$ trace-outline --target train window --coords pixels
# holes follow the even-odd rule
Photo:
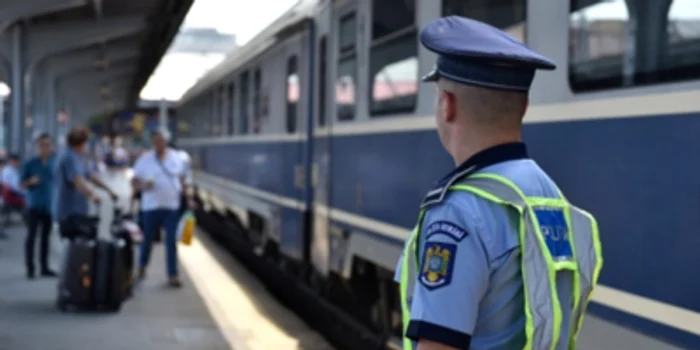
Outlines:
[[[413,111],[416,105],[418,86],[418,58],[417,29],[415,25],[415,0],[373,0],[373,19],[372,34],[373,40],[370,50],[370,78],[372,82],[372,88],[370,92],[370,115],[374,116]]]
[[[256,134],[260,132],[261,124],[261,106],[260,102],[261,94],[261,72],[259,68],[254,72],[253,85],[253,119],[252,132]]]
[[[484,22],[503,30],[522,42],[525,42],[526,0],[492,0],[488,1],[474,0],[443,0],[442,5],[443,16],[456,15],[467,17]]]
[[[225,128],[226,121],[228,117],[228,111],[227,107],[229,103],[227,93],[227,89],[226,85],[221,85],[218,92],[219,116],[218,114],[217,123],[218,127],[216,136],[224,136],[226,131]]]
[[[417,0],[374,0],[372,8],[372,39],[373,41],[387,36],[401,30],[415,25],[415,5]]]
[[[352,13],[342,18],[340,22],[340,37],[339,58],[337,70],[337,77],[335,81],[335,92],[336,112],[339,121],[345,121],[354,119],[356,98],[355,99],[357,75],[355,38],[356,30],[355,15]]]
[[[700,67],[696,58],[700,55],[700,15],[696,0],[642,0],[634,2],[634,10],[629,8],[629,2],[621,0],[594,1],[570,0],[572,12],[569,17],[569,80],[572,91],[578,92],[654,84],[668,82],[696,79],[700,76]]]
[[[286,129],[288,133],[292,133],[296,132],[298,103],[300,96],[300,87],[299,76],[297,70],[297,59],[295,55],[289,58],[287,66],[287,75],[286,86],[287,90],[286,107]]]
[[[318,126],[324,126],[326,122],[326,99],[327,61],[327,39],[325,35],[320,39],[319,46],[319,82],[318,86],[319,91],[318,106]]]
[[[249,93],[249,72],[247,71],[242,73],[240,79],[240,105],[239,113],[240,121],[240,134],[248,134],[248,115]]]
[[[210,127],[209,136],[218,136],[220,129],[220,117],[221,107],[219,91],[218,87],[212,90],[211,93],[212,110]]]
[[[228,102],[228,107],[227,124],[228,128],[227,132],[229,135],[233,135],[235,131],[235,120],[234,116],[235,110],[235,84],[231,83],[228,86],[227,96]]]
[[[355,114],[355,90],[356,86],[355,82],[356,72],[356,57],[353,55],[344,58],[339,61],[338,68],[338,76],[336,83],[335,90],[338,120],[344,121],[353,119]]]
[[[339,37],[339,46],[341,50],[354,49],[356,40],[356,20],[355,15],[356,14],[352,13],[347,15],[340,20]]]

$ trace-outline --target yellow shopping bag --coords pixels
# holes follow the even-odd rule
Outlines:
[[[179,225],[178,229],[179,241],[185,245],[191,245],[194,234],[196,224],[194,216],[191,211],[186,211],[182,216]]]

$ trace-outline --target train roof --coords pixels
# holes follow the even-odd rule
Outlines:
[[[210,70],[203,76],[190,88],[186,91],[177,103],[178,107],[207,90],[216,84],[222,79],[230,75],[243,65],[256,56],[262,53],[274,45],[278,40],[277,35],[293,27],[314,16],[319,0],[299,0],[298,2],[258,34],[246,44],[229,55],[219,64]]]

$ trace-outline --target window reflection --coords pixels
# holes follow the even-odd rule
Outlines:
[[[296,103],[299,99],[299,76],[295,73],[288,76],[287,81],[287,102]]]
[[[633,2],[621,0],[602,0],[592,4],[587,0],[572,0],[569,31],[569,72],[572,91],[586,91],[694,79],[700,76],[700,67],[697,63],[700,56],[700,0],[640,0]],[[635,8],[630,10],[630,4],[634,4]]]
[[[340,39],[341,43],[338,54],[339,54],[337,77],[335,81],[335,97],[337,118],[341,121],[352,120],[355,114],[355,89],[357,72],[356,63],[356,49],[355,44],[356,32],[355,13],[344,16],[340,20]]]
[[[297,110],[298,102],[300,97],[299,78],[297,71],[297,60],[295,55],[288,60],[287,70],[286,91],[287,96],[286,101],[286,129],[288,133],[292,133],[296,132],[297,122]]]
[[[339,120],[349,120],[353,119],[355,111],[355,87],[356,65],[355,57],[349,57],[340,61],[338,67],[338,77],[335,86],[335,91],[337,110]]]
[[[408,110],[412,109],[415,105],[418,88],[418,61],[417,57],[409,57],[387,65],[376,74],[373,81],[372,100],[372,110],[373,114],[389,111]]]
[[[370,98],[370,116],[376,116],[408,112],[415,110],[418,85],[418,47],[417,32],[415,24],[415,2],[410,0],[373,0],[372,36],[373,40],[370,49],[370,80],[372,87]]]

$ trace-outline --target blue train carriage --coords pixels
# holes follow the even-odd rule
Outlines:
[[[191,152],[194,164],[199,170],[196,174],[197,184],[210,207],[225,215],[237,218],[240,224],[250,230],[250,240],[258,250],[271,250],[293,261],[302,260],[303,242],[300,238],[303,213],[305,209],[303,183],[299,182],[306,140],[303,128],[309,94],[307,90],[309,46],[309,23],[315,7],[311,4],[305,4],[288,12],[204,77],[182,99],[180,109],[185,116],[190,138],[181,140],[182,146]]]
[[[417,43],[416,30],[440,15],[469,15],[503,29],[560,64],[555,72],[538,73],[532,92],[523,135],[534,158],[552,175],[572,201],[594,213],[600,222],[606,263],[591,311],[606,319],[686,347],[700,348],[700,280],[684,271],[700,264],[700,256],[688,250],[700,243],[696,230],[700,197],[692,171],[700,149],[695,133],[700,114],[700,11],[695,0],[569,1],[504,0],[497,3],[473,0],[408,1],[402,0],[305,1],[283,16],[196,84],[182,99],[178,115],[192,126],[180,136],[197,164],[196,181],[208,205],[247,229],[245,235],[259,254],[271,257],[291,271],[311,269],[310,284],[323,286],[325,296],[378,331],[399,335],[399,314],[392,274],[404,240],[415,223],[418,206],[427,188],[453,166],[434,133],[434,87],[418,83],[419,75],[430,70],[436,57]]]

